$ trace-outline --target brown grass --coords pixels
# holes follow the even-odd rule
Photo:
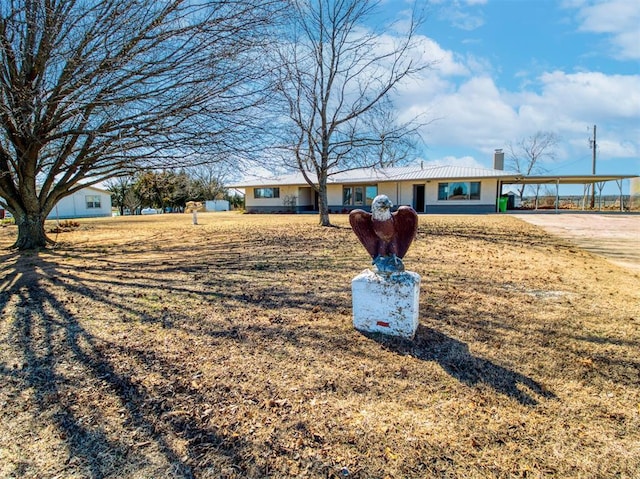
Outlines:
[[[405,259],[406,267],[422,275],[419,328],[414,342],[357,333],[351,325],[350,280],[370,263],[343,216],[331,217],[338,228],[318,228],[315,216],[208,214],[199,215],[199,225],[192,225],[190,214],[82,220],[79,230],[58,233],[58,248],[39,254],[2,253],[0,288],[0,478],[252,478],[315,477],[383,478],[640,477],[640,318],[639,273],[610,264],[511,216],[421,217],[418,237]],[[16,227],[0,228],[0,247],[12,244]]]

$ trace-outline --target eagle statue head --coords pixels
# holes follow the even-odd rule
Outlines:
[[[386,195],[379,195],[374,198],[371,207],[371,211],[373,219],[379,221],[385,221],[391,218],[391,209],[394,205]]]
[[[351,211],[349,217],[350,223],[354,232],[372,258],[378,272],[391,273],[404,271],[403,258],[416,235],[418,222],[418,217],[415,211],[409,206],[400,206],[396,212],[392,212],[393,202],[385,195],[377,195],[371,205],[371,213],[358,209]]]

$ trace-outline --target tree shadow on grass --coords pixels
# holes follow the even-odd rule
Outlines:
[[[436,362],[450,375],[465,384],[471,386],[483,383],[500,393],[517,400],[522,405],[533,406],[539,403],[537,397],[548,399],[555,399],[556,395],[531,378],[494,363],[486,359],[475,356],[470,352],[467,344],[433,329],[420,325],[417,331],[413,341],[374,333],[364,333],[368,337],[377,342],[387,349],[401,355],[411,355],[421,360]]]
[[[191,462],[196,459],[200,463],[211,461],[227,463],[234,467],[246,445],[243,439],[222,436],[192,415],[175,414],[180,405],[146,387],[110,358],[111,345],[95,337],[83,327],[67,304],[55,296],[43,282],[42,271],[47,268],[47,276],[55,277],[57,272],[52,264],[42,260],[36,254],[11,257],[14,265],[0,292],[0,310],[6,321],[6,336],[2,338],[3,348],[14,350],[14,363],[0,362],[0,378],[9,397],[22,398],[24,403],[19,410],[25,411],[44,428],[55,428],[54,436],[63,442],[68,454],[68,458],[45,458],[45,463],[64,475],[73,475],[78,471],[90,478],[115,477],[123,467],[131,468],[132,463],[154,475],[171,471],[171,478],[195,478]],[[148,361],[147,371],[156,373],[175,389],[179,388],[197,401],[200,392],[191,387],[188,380],[174,375],[167,378],[162,361]],[[25,473],[29,467],[37,467],[20,460],[12,474],[17,477]],[[118,407],[118,414],[104,412],[101,408]],[[186,446],[186,451],[176,448],[176,438]],[[151,464],[147,451],[154,456]]]

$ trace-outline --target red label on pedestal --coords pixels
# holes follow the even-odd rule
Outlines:
[[[385,327],[389,327],[389,323],[388,322],[378,321],[377,321],[376,325],[378,326]]]

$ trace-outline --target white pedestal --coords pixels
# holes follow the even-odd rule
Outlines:
[[[420,277],[417,273],[408,271],[389,274],[377,274],[370,270],[365,270],[352,280],[353,323],[355,328],[362,331],[377,332],[412,339],[417,329],[419,321],[419,301]]]

